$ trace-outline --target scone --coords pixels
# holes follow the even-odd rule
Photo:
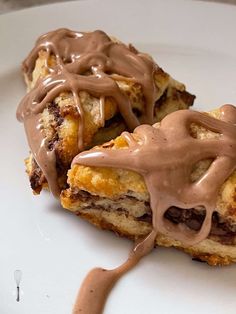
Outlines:
[[[72,168],[68,173],[68,180],[69,188],[61,192],[61,202],[64,207],[92,223],[98,227],[111,230],[121,235],[135,240],[145,238],[156,226],[156,245],[175,247],[189,253],[195,258],[205,261],[212,265],[226,265],[236,260],[236,107],[226,105],[210,113],[201,113],[188,110],[183,110],[172,113],[153,126],[143,125],[136,128],[133,134],[125,132],[114,140],[103,145],[81,153],[74,159]]]
[[[142,123],[152,124],[159,121],[169,113],[181,109],[185,109],[192,105],[195,97],[186,91],[185,86],[175,80],[158,66],[149,55],[141,53],[131,45],[127,46],[101,31],[97,31],[85,33],[77,32],[66,29],[59,29],[41,36],[37,41],[35,46],[23,64],[23,70],[28,89],[28,93],[20,103],[17,114],[19,120],[24,122],[26,132],[31,152],[29,157],[26,161],[26,166],[32,189],[37,195],[43,187],[48,187],[57,196],[66,185],[66,175],[74,156],[79,152],[110,140],[121,134],[125,130],[131,131],[137,126]]]

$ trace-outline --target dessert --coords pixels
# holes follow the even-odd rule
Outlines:
[[[29,92],[19,105],[17,116],[24,124],[31,152],[30,157],[25,161],[33,192],[38,193],[47,186],[55,196],[59,196],[64,207],[101,228],[108,229],[135,240],[134,247],[125,263],[113,270],[97,268],[89,273],[82,285],[72,313],[101,314],[107,297],[113,286],[120,277],[135,265],[157,245],[175,247],[188,253],[194,257],[211,265],[227,265],[236,261],[236,108],[231,105],[225,105],[215,111],[204,113],[187,110],[193,103],[195,97],[186,91],[184,85],[174,80],[156,64],[150,56],[139,52],[131,45],[127,46],[101,31],[81,33],[65,29],[60,29],[41,36],[23,64],[23,68]]]
[[[137,241],[126,262],[112,270],[96,268],[89,272],[82,284],[73,309],[73,314],[101,314],[110,291],[119,278],[133,267],[158,244],[164,246],[174,246],[187,252],[201,260],[206,261],[212,265],[225,265],[236,261],[235,230],[236,220],[236,106],[226,105],[217,110],[208,114],[189,110],[181,110],[170,114],[159,123],[153,126],[143,125],[137,127],[133,134],[125,132],[119,137],[111,142],[81,153],[75,157],[68,175],[69,189],[61,192],[61,199],[63,206],[81,216],[100,227],[112,230]]]
[[[170,112],[180,109],[185,109],[192,105],[195,97],[185,90],[185,86],[172,78],[157,65],[150,56],[139,52],[131,45],[127,46],[100,31],[82,33],[64,29],[59,29],[41,36],[37,41],[35,46],[23,64],[23,70],[28,87],[28,93],[23,99],[18,107],[17,116],[24,124],[31,152],[29,157],[26,161],[26,166],[32,189],[37,194],[45,187],[49,187],[55,196],[59,195],[61,190],[66,188],[66,176],[73,157],[83,150],[105,142],[119,135],[124,130],[132,131],[138,125],[144,123],[152,124],[160,120]]]
[[[125,132],[117,138],[101,146],[80,154],[73,160],[72,167],[68,174],[69,188],[62,192],[61,199],[63,206],[101,228],[112,230],[117,233],[135,240],[142,239],[155,230],[155,244],[163,246],[173,246],[189,253],[194,257],[207,262],[212,265],[225,265],[236,261],[236,130],[236,107],[227,105],[208,114],[187,110],[183,110],[172,113],[153,126],[143,125],[136,128],[133,134]]]

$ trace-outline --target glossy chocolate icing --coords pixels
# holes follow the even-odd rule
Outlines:
[[[41,114],[48,104],[54,100],[61,92],[68,92],[72,93],[79,118],[78,145],[78,152],[83,150],[84,114],[79,95],[80,91],[86,91],[91,95],[99,98],[101,106],[101,117],[104,121],[104,101],[105,97],[112,97],[118,106],[119,111],[130,130],[132,130],[141,123],[153,124],[153,118],[154,106],[157,95],[157,89],[154,79],[154,73],[157,68],[157,66],[151,58],[132,49],[121,43],[111,40],[108,35],[101,31],[87,32],[89,33],[76,32],[66,29],[59,29],[41,36],[37,41],[35,46],[23,64],[23,69],[30,81],[32,78],[32,74],[39,52],[43,50],[47,52],[47,59],[45,66],[48,74],[44,79],[39,79],[35,86],[23,99],[19,105],[17,112],[17,118],[24,123],[29,145],[35,159],[42,170],[46,178],[50,188],[54,195],[59,196],[59,191],[55,161],[55,149],[49,149],[48,144],[44,137],[43,131],[41,127]],[[131,103],[128,96],[123,93],[116,82],[116,79],[122,79],[128,81],[135,82],[141,85],[145,99],[145,112],[139,120],[132,111]],[[51,56],[55,57],[56,65],[51,66],[49,61]]]

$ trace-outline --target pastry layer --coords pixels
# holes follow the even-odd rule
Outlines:
[[[152,213],[150,207],[150,201],[148,192],[142,176],[135,172],[122,169],[91,167],[79,165],[74,165],[68,174],[68,183],[70,187],[62,192],[61,197],[62,206],[81,216],[101,228],[112,230],[121,235],[134,239],[141,238],[148,234],[152,228]],[[189,253],[194,257],[206,261],[212,265],[225,265],[236,261],[236,172],[234,172],[225,182],[220,189],[214,214],[213,214],[211,231],[207,239],[193,246],[187,246],[162,234],[158,234],[156,241],[156,245],[169,246],[173,246]],[[193,230],[198,231],[200,228],[205,216],[204,208],[186,209],[185,210],[172,207],[165,213],[165,218],[176,224],[183,223]],[[205,129],[193,123],[190,128],[191,135],[197,139],[216,138],[221,135]],[[192,171],[191,177],[192,183],[201,177],[211,164],[212,160],[204,160],[197,163]],[[126,141],[123,137],[119,137],[108,143],[103,145],[104,148],[116,150],[125,149],[127,145]],[[209,113],[219,119],[219,110]],[[159,123],[154,126],[159,128]]]

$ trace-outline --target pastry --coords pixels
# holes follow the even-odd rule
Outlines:
[[[66,176],[72,160],[79,152],[112,139],[121,134],[125,130],[131,131],[140,124],[145,123],[152,124],[160,120],[169,113],[179,109],[185,109],[192,105],[195,97],[186,91],[185,86],[175,80],[158,66],[150,56],[139,52],[131,45],[127,46],[101,31],[82,33],[64,29],[59,29],[41,36],[37,41],[35,46],[23,64],[23,71],[28,88],[28,92],[19,105],[17,113],[18,119],[24,123],[27,137],[31,152],[25,163],[32,190],[37,194],[44,188],[50,188],[54,195],[58,196],[61,190],[66,188]]]
[[[101,228],[111,230],[123,236],[136,240],[144,239],[154,228],[156,231],[155,244],[168,247],[172,246],[189,253],[195,258],[207,262],[212,265],[226,265],[236,260],[236,107],[226,105],[209,113],[201,113],[189,110],[181,110],[170,114],[161,121],[153,126],[143,125],[136,128],[133,134],[125,132],[114,140],[85,152],[80,153],[74,160],[71,169],[68,173],[68,180],[69,188],[61,192],[62,206]]]

